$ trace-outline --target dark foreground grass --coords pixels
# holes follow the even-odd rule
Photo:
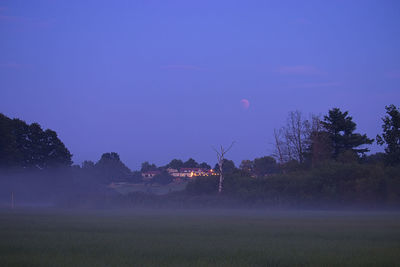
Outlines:
[[[332,212],[250,212],[226,211],[142,211],[110,212],[68,212],[36,210],[0,210],[0,266],[400,266],[400,214],[396,213]]]

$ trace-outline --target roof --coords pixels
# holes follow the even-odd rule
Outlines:
[[[158,170],[154,170],[156,171],[151,171],[143,172],[143,174],[158,174],[162,172]]]
[[[185,172],[183,171],[188,171],[192,172],[191,171],[195,172],[196,170],[196,172],[200,171],[204,172],[208,172],[208,169],[200,168],[181,168],[180,171],[183,172],[181,171]]]

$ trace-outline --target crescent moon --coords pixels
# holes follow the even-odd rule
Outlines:
[[[248,109],[250,105],[250,102],[246,99],[242,99],[240,102],[241,105],[243,109]]]

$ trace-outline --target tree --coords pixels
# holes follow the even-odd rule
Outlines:
[[[0,165],[7,167],[16,166],[26,168],[37,168],[41,169],[46,168],[62,166],[71,166],[72,162],[72,155],[58,137],[56,132],[49,129],[44,131],[38,123],[27,124],[26,122],[18,119],[11,119],[0,113]]]
[[[206,169],[208,170],[211,169],[211,166],[205,162],[201,162],[203,163],[199,164],[199,168]]]
[[[296,160],[300,163],[304,163],[304,155],[306,148],[306,144],[308,137],[308,132],[309,124],[308,120],[304,120],[300,111],[293,111],[289,113],[287,122],[287,126],[285,128],[285,135],[286,141],[291,157]]]
[[[222,193],[223,184],[224,176],[224,168],[225,158],[224,158],[226,154],[232,147],[234,143],[233,141],[230,146],[226,149],[221,145],[220,148],[220,150],[214,149],[217,155],[217,161],[219,166],[220,176],[218,189],[218,193]],[[233,165],[234,167],[234,164]]]
[[[43,149],[45,165],[48,167],[53,167],[62,165],[69,166],[73,163],[71,159],[72,155],[58,137],[56,132],[48,129],[44,133],[44,144]]]
[[[282,128],[278,130],[274,129],[274,135],[275,147],[274,158],[275,156],[278,160],[280,164],[282,164],[288,161],[286,147],[283,137],[283,133],[284,131]]]
[[[190,158],[185,162],[183,163],[183,167],[186,168],[198,168],[199,166],[199,165],[194,159]]]
[[[15,155],[16,160],[14,165],[20,166],[26,168],[31,166],[31,152],[29,152],[30,144],[31,141],[29,137],[29,125],[23,121],[18,119],[13,119],[11,127],[11,133],[15,138],[16,145],[13,151],[14,156]]]
[[[224,167],[222,167],[224,175],[225,176],[234,173],[236,169],[236,167],[233,161],[232,160],[224,159],[222,166]],[[219,163],[216,163],[214,170],[219,173],[220,173],[220,167]]]
[[[312,115],[311,120],[308,137],[307,147],[305,155],[307,161],[314,167],[318,164],[330,158],[333,152],[333,150],[329,135],[329,133],[324,129],[319,116]]]
[[[15,134],[13,134],[12,120],[4,115],[0,113],[0,167],[8,167],[21,164],[20,154],[18,153],[17,142]]]
[[[367,164],[377,164],[384,163],[386,159],[386,154],[381,152],[376,152],[378,153],[363,156],[361,159],[361,162]]]
[[[249,160],[242,160],[240,165],[239,168],[246,173],[251,174],[253,171],[253,161]]]
[[[357,148],[364,145],[372,144],[373,140],[368,138],[365,134],[353,133],[356,129],[356,123],[352,122],[352,117],[348,115],[348,111],[343,112],[338,108],[334,108],[328,111],[328,115],[324,116],[324,121],[321,122],[325,130],[328,134],[331,143],[333,148],[333,157],[337,158],[339,154],[349,150],[353,151],[357,153],[364,153],[370,150],[367,148]]]
[[[304,119],[300,111],[291,111],[288,116],[286,126],[278,130],[274,130],[275,147],[275,151],[274,155],[278,160],[280,164],[283,164],[290,161],[295,160],[299,162],[299,163],[303,163],[305,159],[305,155],[307,148],[310,135],[310,123],[308,120]]]
[[[254,165],[253,163],[254,173],[258,176],[265,176],[270,174],[277,173],[279,170],[279,168],[274,158],[270,156],[267,156],[263,157],[254,159]]]
[[[385,107],[387,115],[382,119],[383,123],[382,127],[383,131],[382,136],[377,135],[377,143],[380,145],[386,145],[385,150],[385,161],[390,165],[395,165],[400,163],[400,110],[393,104]]]
[[[147,161],[146,161],[142,163],[141,166],[141,172],[144,172],[153,171],[157,170],[157,166],[155,164],[151,164]]]
[[[94,162],[89,160],[85,160],[84,162],[83,160],[82,167],[84,169],[89,169],[87,170],[92,169],[96,166],[95,165]]]
[[[97,162],[95,166],[96,170],[101,178],[103,182],[107,183],[117,181],[125,181],[129,180],[129,176],[131,175],[131,171],[120,159],[119,155],[114,152],[109,153],[104,153],[101,157],[101,159]]]
[[[173,181],[173,177],[166,171],[164,170],[159,174],[155,175],[152,180],[152,182],[157,183],[162,185],[166,185],[172,182]]]
[[[28,152],[30,164],[34,166],[39,168],[43,168],[44,158],[45,158],[45,154],[41,146],[41,145],[44,141],[44,136],[43,131],[38,123],[31,123],[33,124],[29,125],[29,130],[28,137],[30,141],[28,144]]]
[[[168,163],[166,167],[169,168],[176,169],[178,170],[183,167],[183,163],[182,160],[178,159],[175,159],[171,160],[169,164]]]

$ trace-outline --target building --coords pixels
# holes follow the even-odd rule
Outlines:
[[[171,176],[185,178],[183,177],[189,178],[201,176],[206,176],[217,175],[211,168],[211,170],[200,168],[181,168],[179,171],[175,169],[169,168],[167,170],[168,172]]]
[[[195,168],[183,168],[179,169],[167,168],[166,170],[170,175],[174,177],[174,182],[179,182],[196,177],[207,176],[218,175],[215,171],[211,169]],[[157,170],[153,171],[142,172],[142,176],[144,181],[149,181],[153,179],[155,175],[161,174],[161,171]]]
[[[161,173],[161,171],[155,170],[156,171],[152,171],[142,172],[141,174],[144,180],[150,180],[155,176]]]

